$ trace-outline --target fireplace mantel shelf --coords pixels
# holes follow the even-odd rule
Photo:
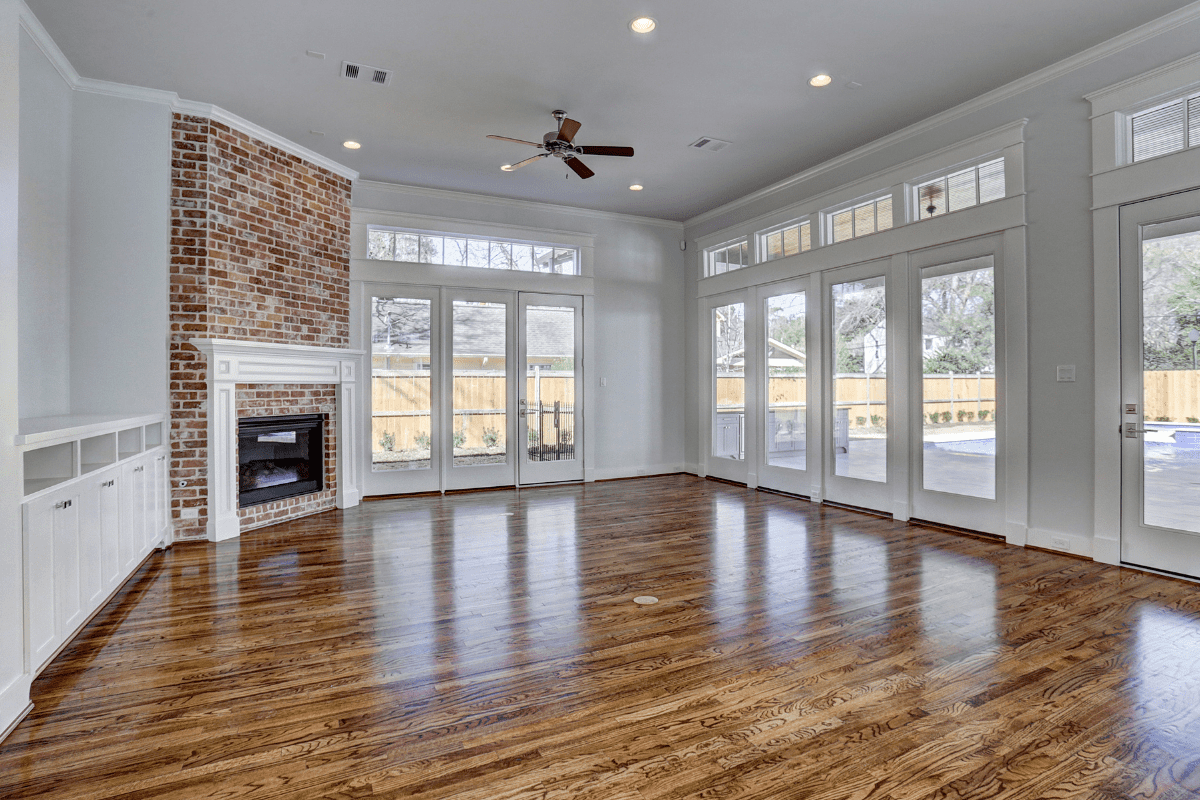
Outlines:
[[[340,348],[207,338],[189,340],[207,358],[208,418],[208,537],[210,541],[219,541],[240,535],[240,522],[237,512],[237,475],[236,452],[237,419],[235,398],[237,384],[338,384],[337,407],[338,442],[336,461],[338,477],[336,503],[339,509],[357,505],[360,497],[356,465],[356,387],[359,365],[366,351]]]

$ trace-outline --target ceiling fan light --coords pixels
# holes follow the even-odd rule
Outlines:
[[[645,34],[649,33],[655,29],[657,24],[653,18],[644,16],[636,18],[630,22],[629,26],[634,33]]]
[[[500,169],[503,171],[510,172],[513,168],[511,164],[503,164],[505,165],[501,165]]]

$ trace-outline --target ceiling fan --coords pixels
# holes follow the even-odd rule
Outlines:
[[[633,147],[575,145],[572,140],[582,125],[577,121],[567,118],[565,111],[556,110],[552,113],[558,124],[556,130],[545,133],[541,143],[488,134],[487,138],[529,145],[547,151],[506,167],[506,171],[512,171],[537,160],[552,156],[562,159],[568,167],[582,179],[591,178],[595,173],[579,160],[579,155],[590,155],[632,157],[634,153]]]

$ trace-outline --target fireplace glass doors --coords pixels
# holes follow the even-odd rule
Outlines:
[[[247,507],[285,498],[318,492],[323,489],[324,456],[323,451],[325,414],[311,414],[238,419],[238,434],[239,507]]]

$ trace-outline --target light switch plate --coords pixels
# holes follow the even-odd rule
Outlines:
[[[1059,365],[1057,368],[1057,382],[1075,382],[1075,365]]]

